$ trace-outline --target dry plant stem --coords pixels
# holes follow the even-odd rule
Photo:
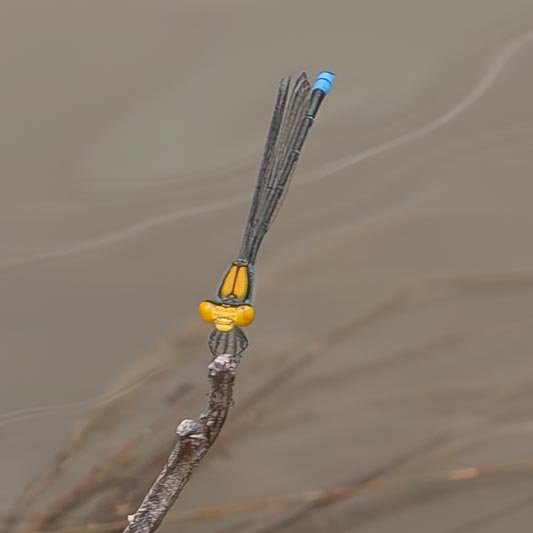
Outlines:
[[[208,368],[211,387],[209,394],[207,411],[201,415],[199,420],[185,420],[180,423],[177,429],[178,439],[168,459],[166,464],[135,514],[129,517],[129,524],[123,533],[148,533],[157,529],[185,486],[193,472],[215,441],[223,426],[230,408],[233,402],[233,387],[239,362],[237,357],[229,354],[225,354],[215,358]]]
[[[49,530],[55,528],[58,519],[64,514],[76,508],[77,504],[89,499],[100,490],[104,489],[109,480],[119,471],[124,469],[126,464],[135,460],[135,448],[164,428],[168,429],[170,420],[175,420],[175,404],[170,407],[148,427],[143,429],[128,441],[119,449],[114,454],[93,466],[78,482],[55,501],[48,504],[46,512],[36,517],[31,524],[29,531]],[[182,389],[183,395],[176,397],[174,401],[186,401],[190,392],[186,389]],[[161,464],[164,459],[160,459],[157,466]]]
[[[511,272],[502,274],[482,276],[457,276],[428,279],[420,283],[401,287],[394,293],[363,313],[350,318],[345,322],[320,335],[302,349],[302,345],[289,346],[283,350],[293,354],[303,352],[297,360],[292,362],[256,391],[232,416],[232,427],[229,433],[225,431],[222,437],[228,441],[232,440],[248,427],[250,422],[261,415],[261,410],[257,412],[256,405],[271,396],[272,387],[275,389],[282,385],[293,375],[299,373],[300,368],[321,353],[324,348],[328,348],[356,332],[360,328],[416,299],[417,295],[431,289],[444,289],[448,291],[463,291],[481,286],[496,287],[530,285],[533,278],[531,273],[516,274]],[[32,524],[32,530],[54,528],[53,518],[66,511],[65,502],[70,502],[75,497],[80,497],[76,489],[71,489],[50,507],[45,516]],[[32,501],[50,485],[53,480],[48,480],[38,491],[34,490],[36,485],[35,480],[24,492],[22,501],[16,507],[11,517],[16,515],[20,517],[27,513],[27,508],[31,506]],[[72,446],[66,446],[64,451],[60,454],[66,457],[65,461],[61,460],[52,466],[54,480],[60,471],[66,467],[69,459],[77,449],[71,450]],[[196,337],[185,338],[180,341],[180,349],[185,349],[188,344],[196,345]],[[82,480],[81,485],[89,486],[90,480]],[[3,519],[6,526],[9,521],[9,515]],[[3,529],[0,525],[0,531],[6,531],[10,528]],[[269,389],[269,394],[264,394],[265,389]],[[250,408],[255,409],[253,413],[248,412]],[[92,491],[98,488],[96,483]],[[20,510],[26,508],[26,513]],[[63,468],[58,469],[58,464]]]
[[[411,299],[414,293],[411,287],[405,287],[400,289],[390,297],[382,301],[362,315],[358,314],[310,342],[303,350],[303,354],[287,367],[285,366],[270,379],[252,395],[236,414],[237,427],[229,435],[225,433],[226,438],[236,437],[249,426],[250,420],[246,413],[258,403],[269,397],[271,392],[286,382],[292,377],[300,372],[301,368],[307,364],[321,353],[326,347],[330,347],[341,340],[354,333],[356,329],[382,316],[404,304]],[[82,486],[78,485],[60,497],[49,509],[44,516],[40,516],[32,524],[31,531],[36,530],[49,529],[54,527],[54,518],[61,515],[75,498],[88,496],[86,490],[90,484],[91,479],[85,479],[80,482]],[[298,344],[289,346],[283,351],[292,354],[302,352],[302,347]],[[262,412],[255,412],[252,418],[258,418]]]
[[[39,499],[61,476],[67,469],[71,461],[85,444],[92,433],[98,431],[98,426],[102,418],[104,418],[123,396],[119,388],[119,393],[114,389],[111,398],[103,398],[89,414],[86,419],[79,421],[67,436],[65,442],[45,468],[31,479],[22,491],[9,514],[0,525],[0,533],[8,533],[23,518],[29,516],[29,511]],[[186,352],[189,346],[196,346],[204,336],[203,328],[191,325],[183,331],[178,339],[165,342],[164,346],[169,346],[174,353]],[[166,361],[161,362],[152,368],[150,361],[152,355],[149,351],[150,359],[146,355],[141,361],[140,366],[141,370],[137,371],[137,366],[133,365],[133,370],[138,378],[137,383],[142,382],[159,373],[165,371]],[[136,383],[128,380],[122,390],[129,389]],[[148,371],[142,371],[143,366],[148,358]],[[37,522],[45,524],[46,517],[39,517]]]
[[[474,465],[456,469],[431,472],[412,475],[385,477],[369,481],[362,486],[359,482],[351,486],[335,487],[326,489],[310,490],[298,493],[237,502],[232,504],[227,504],[204,507],[187,511],[175,512],[166,516],[167,524],[175,524],[219,517],[233,516],[239,513],[251,513],[276,509],[285,510],[296,504],[301,504],[323,500],[331,501],[336,499],[353,498],[363,494],[374,493],[386,493],[390,491],[412,490],[417,487],[430,487],[455,483],[465,483],[480,479],[497,479],[503,476],[511,476],[517,474],[530,474],[533,470],[533,459],[530,460],[486,466]],[[110,522],[100,523],[86,523],[85,525],[66,527],[47,531],[55,533],[113,533],[122,528],[124,521],[115,520]],[[528,496],[529,505],[533,505],[533,498]],[[520,500],[516,505],[520,505],[526,500]],[[457,533],[454,529],[445,533]],[[515,507],[513,502],[509,507]],[[502,512],[509,508],[505,507]],[[38,529],[33,532],[38,533]]]

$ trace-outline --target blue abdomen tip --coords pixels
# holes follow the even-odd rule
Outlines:
[[[312,90],[318,89],[327,94],[330,90],[334,82],[335,76],[332,72],[324,71],[319,74],[316,79]]]

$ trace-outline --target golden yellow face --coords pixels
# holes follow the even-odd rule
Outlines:
[[[253,306],[245,304],[239,305],[218,304],[210,301],[202,301],[199,307],[199,313],[201,318],[206,322],[215,324],[216,329],[220,331],[231,331],[235,325],[243,327],[249,325],[253,321],[255,314]]]

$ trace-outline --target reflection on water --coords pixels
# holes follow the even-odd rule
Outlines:
[[[411,0],[406,3],[353,2],[305,3],[290,4],[230,2],[223,11],[216,3],[116,3],[103,9],[60,3],[46,7],[3,6],[0,58],[6,78],[3,91],[0,283],[2,288],[1,469],[0,503],[6,512],[15,501],[36,530],[119,519],[134,507],[162,463],[178,419],[201,412],[205,399],[208,330],[194,320],[197,302],[213,292],[220,272],[237,249],[278,78],[299,68],[336,70],[339,81],[311,137],[285,207],[258,260],[257,323],[251,331],[251,347],[241,368],[236,404],[222,437],[183,495],[176,511],[237,502],[242,506],[207,525],[208,511],[195,518],[199,530],[222,531],[520,531],[531,521],[530,491],[533,367],[530,356],[533,301],[531,182],[533,7],[524,0],[437,4]],[[306,491],[333,488],[353,491],[307,500]]]

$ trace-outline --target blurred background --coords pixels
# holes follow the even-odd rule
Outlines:
[[[0,6],[0,509],[6,527],[36,531],[122,530],[125,515],[134,511],[167,456],[179,419],[198,416],[206,404],[209,327],[196,317],[198,301],[214,296],[221,275],[238,250],[279,79],[291,73],[334,70],[338,79],[310,134],[288,198],[260,253],[257,264],[256,321],[247,331],[251,343],[239,370],[234,406],[220,439],[195,474],[162,530],[230,532],[529,532],[533,518],[533,249],[531,245],[533,178],[533,3],[529,0],[403,0],[261,1],[225,0],[112,0],[107,2],[3,0]]]

